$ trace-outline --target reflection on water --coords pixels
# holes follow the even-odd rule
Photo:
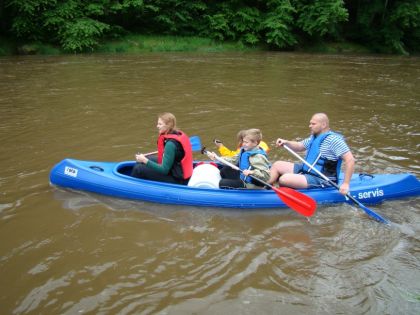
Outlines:
[[[236,131],[256,126],[262,129],[265,141],[272,146],[277,137],[299,139],[308,134],[308,121],[312,113],[322,111],[329,113],[333,128],[345,134],[358,160],[356,172],[383,173],[411,172],[419,176],[419,129],[420,93],[418,89],[420,63],[418,58],[351,56],[333,56],[265,53],[233,54],[174,54],[33,57],[0,57],[0,106],[2,142],[0,180],[1,189],[0,210],[0,305],[6,314],[216,314],[221,313],[244,314],[340,314],[419,314],[420,279],[418,254],[420,229],[419,198],[390,201],[373,208],[396,224],[390,228],[379,224],[351,205],[321,206],[314,217],[307,219],[288,209],[254,210],[220,209],[172,206],[124,200],[50,187],[48,181],[49,170],[57,162],[66,157],[94,160],[125,160],[133,158],[133,153],[155,151],[156,136],[155,123],[157,113],[170,110],[176,114],[179,126],[190,135],[199,135],[203,143],[212,149],[212,138],[220,138],[230,147],[234,147]],[[271,147],[270,160],[291,159],[287,152]]]

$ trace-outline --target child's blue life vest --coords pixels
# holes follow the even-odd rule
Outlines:
[[[240,151],[239,162],[239,167],[241,170],[245,170],[250,169],[251,165],[249,159],[252,155],[261,154],[267,157],[265,151],[260,148],[257,148],[251,151],[246,151],[242,148]],[[245,176],[242,172],[239,177],[244,181],[250,184],[252,180],[249,176]]]

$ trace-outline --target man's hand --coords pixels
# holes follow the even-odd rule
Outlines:
[[[279,137],[276,141],[276,146],[279,147],[283,146],[283,145],[287,144],[288,141],[280,138]]]
[[[346,195],[349,191],[349,184],[345,183],[343,183],[340,187],[339,192],[344,195]]]

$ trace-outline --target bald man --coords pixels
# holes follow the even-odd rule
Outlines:
[[[299,142],[295,141],[290,141],[279,138],[276,142],[277,147],[285,145],[297,152],[301,152],[306,151],[306,155],[305,160],[312,165],[331,180],[337,183],[343,160],[345,164],[345,173],[344,180],[340,186],[340,193],[344,195],[348,193],[350,188],[350,180],[354,170],[355,160],[349,148],[341,134],[331,131],[329,125],[329,119],[325,113],[315,113],[311,119],[309,125],[311,136]],[[280,186],[286,186],[298,189],[305,188],[327,187],[330,184],[322,178],[304,164],[281,161],[277,161],[271,167],[269,183],[273,185],[278,182]]]

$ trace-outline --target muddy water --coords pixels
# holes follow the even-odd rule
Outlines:
[[[312,113],[322,111],[329,113],[333,129],[344,133],[357,159],[356,172],[381,173],[411,172],[420,177],[419,155],[420,133],[420,58],[363,56],[334,56],[270,53],[230,54],[168,54],[37,57],[4,57],[0,59],[0,133],[2,148],[0,152],[0,306],[2,314],[310,314],[420,314],[420,308],[420,209],[418,197],[388,202],[371,208],[398,224],[396,228],[388,228],[371,220],[356,208],[346,205],[320,207],[314,217],[308,220],[289,210],[234,210],[172,206],[122,200],[50,187],[48,177],[50,168],[63,158],[70,157],[88,160],[128,160],[137,152],[155,151],[156,114],[171,110],[177,117],[179,126],[190,135],[199,135],[203,143],[212,148],[211,140],[216,137],[234,148],[236,131],[255,126],[262,129],[265,141],[271,145],[270,160],[290,159],[288,152],[272,147],[276,138],[300,139],[308,134],[308,122]]]

